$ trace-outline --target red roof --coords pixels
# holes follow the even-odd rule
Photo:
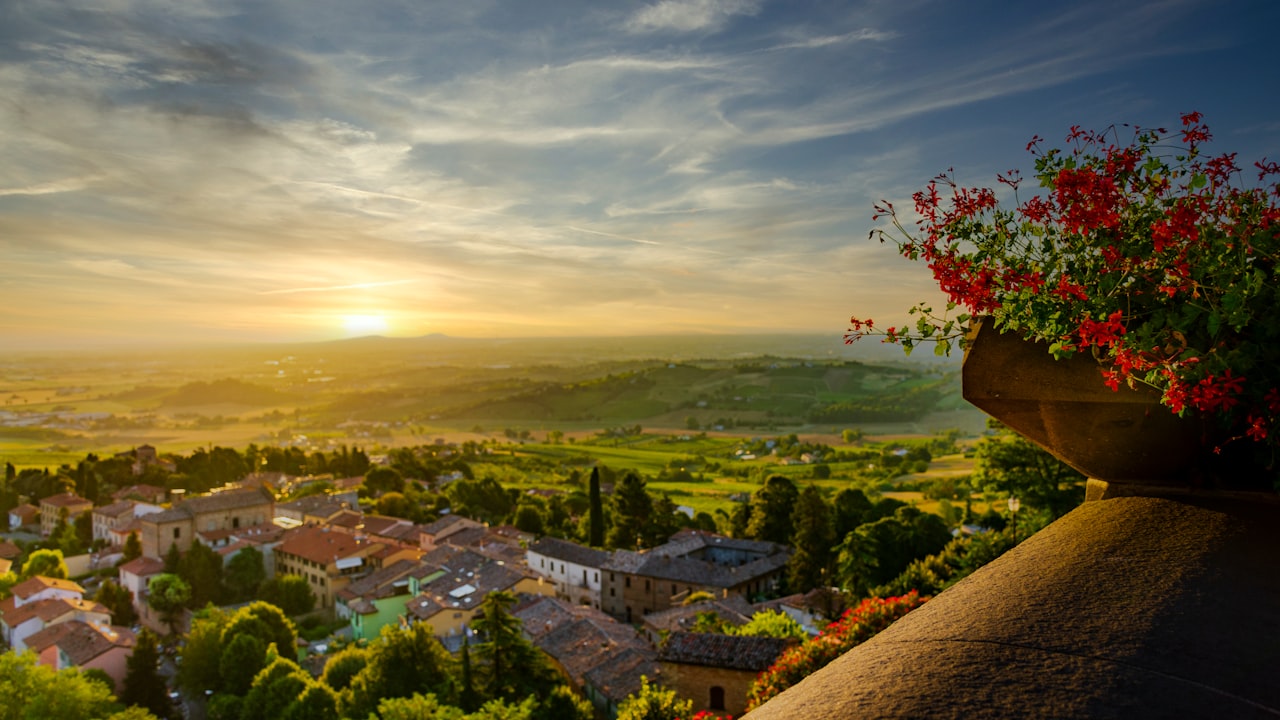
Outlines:
[[[373,549],[377,549],[380,545],[344,532],[337,532],[324,528],[307,526],[299,528],[291,532],[283,542],[276,548],[275,552],[291,555],[323,565],[327,565],[339,558],[349,557]]]
[[[44,498],[40,501],[42,505],[48,504],[58,507],[75,507],[85,505],[92,506],[92,502],[86,499],[72,493],[63,493]]]

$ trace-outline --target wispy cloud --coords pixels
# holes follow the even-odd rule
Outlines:
[[[760,0],[663,0],[646,6],[631,16],[625,26],[632,32],[670,31],[687,32],[717,29],[732,17],[738,15],[754,15],[760,11]]]

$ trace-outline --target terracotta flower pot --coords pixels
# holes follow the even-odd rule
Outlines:
[[[1145,486],[1187,486],[1195,481],[1213,446],[1206,443],[1203,423],[1190,417],[1179,418],[1159,402],[1159,394],[1122,387],[1117,393],[1104,385],[1099,364],[1090,357],[1079,354],[1069,359],[1055,360],[1044,343],[1024,340],[1015,334],[1000,333],[987,321],[978,323],[965,356],[962,375],[964,398],[1093,480]]]

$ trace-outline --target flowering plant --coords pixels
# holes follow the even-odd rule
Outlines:
[[[907,352],[921,341],[936,341],[939,355],[960,341],[972,316],[989,316],[998,330],[1043,342],[1056,358],[1087,352],[1101,364],[1103,381],[1115,391],[1121,386],[1153,388],[1172,412],[1220,419],[1231,438],[1247,437],[1280,446],[1280,210],[1280,162],[1256,161],[1257,183],[1246,182],[1232,153],[1209,157],[1201,149],[1212,137],[1199,112],[1181,116],[1181,133],[1133,127],[1131,140],[1123,141],[1116,126],[1099,133],[1071,127],[1067,149],[1042,149],[1043,138],[1035,137],[1026,147],[1035,157],[1036,177],[1045,193],[1022,199],[1017,171],[996,176],[1012,195],[1012,206],[1002,205],[994,189],[959,186],[949,170],[913,196],[918,217],[910,231],[888,201],[876,206],[875,219],[888,218],[894,230],[875,229],[871,235],[894,241],[904,257],[925,262],[948,300],[945,313],[936,313],[925,302],[911,309],[916,327],[876,329],[871,320],[852,319],[846,343],[871,334],[902,345]]]

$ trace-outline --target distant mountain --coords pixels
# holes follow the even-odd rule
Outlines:
[[[259,407],[278,405],[294,401],[294,397],[269,388],[229,378],[207,382],[199,381],[185,384],[162,398],[161,405],[165,407],[186,407],[225,404]]]

